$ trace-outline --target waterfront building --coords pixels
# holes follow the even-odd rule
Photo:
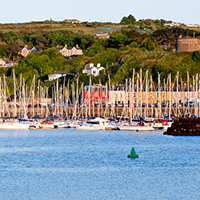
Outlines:
[[[103,103],[101,102],[105,103],[109,102],[109,89],[105,86],[97,84],[92,85],[94,86],[85,86],[84,90],[83,91],[83,98],[84,102],[88,103],[90,103],[88,102],[93,103],[93,102],[97,104],[98,103]]]
[[[84,89],[84,95],[83,99],[87,101],[87,103],[90,98],[90,102],[102,102],[107,103],[111,105],[130,105],[132,99],[132,105],[135,106],[139,103],[144,104],[155,105],[159,103],[163,105],[167,104],[170,102],[174,105],[184,105],[188,103],[188,102],[192,103],[200,103],[200,92],[196,89],[191,87],[189,88],[180,88],[172,87],[170,91],[169,88],[165,88],[165,90],[162,86],[159,90],[157,87],[152,89],[152,91],[149,87],[148,91],[142,90],[144,91],[137,90],[136,86],[135,89],[130,91],[130,90],[127,86],[127,90],[125,85],[114,85],[110,88],[100,85],[96,85],[90,86],[90,90],[88,85]]]

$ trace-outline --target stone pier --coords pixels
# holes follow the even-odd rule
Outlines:
[[[174,122],[170,128],[165,132],[162,134],[166,135],[183,136],[200,136],[200,118],[176,118],[175,117]]]

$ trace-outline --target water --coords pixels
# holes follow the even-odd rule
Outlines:
[[[199,199],[200,193],[200,137],[183,137],[163,136],[162,131],[150,132],[103,131],[79,131],[72,129],[56,129],[54,130],[3,131],[0,131],[0,199],[10,200],[19,199],[26,199],[36,200],[45,199],[51,200],[60,199],[122,199],[182,199]],[[133,146],[140,157],[136,159],[126,158],[130,152]]]

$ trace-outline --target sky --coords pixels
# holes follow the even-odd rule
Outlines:
[[[51,19],[55,21],[61,21],[65,19],[76,19],[82,21],[95,22],[93,21],[102,22],[108,22],[119,23],[122,18],[130,14],[134,16],[136,20],[149,18],[152,19],[161,19],[170,20],[176,22],[180,22],[186,24],[200,24],[200,14],[199,10],[200,6],[200,0],[188,0],[190,1],[182,0],[97,0],[99,1],[91,0],[23,0],[1,0],[0,23],[21,23],[33,21],[42,21]]]

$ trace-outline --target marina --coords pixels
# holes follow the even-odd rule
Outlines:
[[[49,89],[40,85],[40,81],[35,85],[36,81],[34,76],[32,83],[29,87],[25,84],[22,73],[20,77],[20,82],[16,81],[14,68],[13,70],[13,89],[14,94],[7,97],[7,85],[4,75],[3,82],[0,76],[0,95],[1,99],[0,106],[0,114],[1,120],[0,129],[13,129],[14,125],[18,129],[29,128],[34,129],[75,128],[78,130],[121,130],[144,131],[165,130],[171,126],[174,118],[181,117],[191,117],[195,118],[200,116],[200,83],[198,74],[191,79],[187,71],[186,82],[180,77],[178,71],[172,82],[171,73],[161,83],[159,71],[158,74],[158,80],[155,84],[152,78],[149,74],[148,70],[144,73],[141,68],[137,74],[134,68],[132,78],[126,79],[126,84],[122,85],[121,84],[115,85],[111,84],[110,77],[108,74],[108,82],[105,86],[101,85],[101,79],[98,84],[92,84],[90,76],[90,81],[89,86],[83,86],[83,83],[79,83],[78,77],[75,83],[66,83],[65,76],[62,82],[56,80],[50,94]]]

